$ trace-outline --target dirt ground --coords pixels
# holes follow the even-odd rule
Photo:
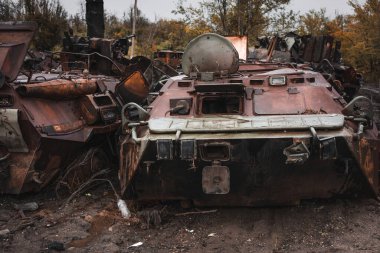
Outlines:
[[[9,229],[10,233],[0,236],[0,252],[58,252],[50,248],[64,247],[65,252],[233,252],[380,252],[380,203],[372,199],[337,199],[325,201],[308,201],[292,207],[262,208],[247,208],[183,209],[177,202],[137,209],[129,203],[134,211],[132,218],[127,220],[122,218],[117,207],[115,197],[107,187],[101,186],[78,197],[74,201],[62,208],[63,200],[57,200],[51,190],[35,195],[18,197],[4,196],[0,197],[0,230]],[[38,210],[22,214],[14,209],[13,204],[35,201],[39,204]],[[147,226],[148,216],[151,222],[160,224]],[[131,246],[137,243],[143,244],[137,247]],[[209,213],[199,213],[199,211],[212,211]]]

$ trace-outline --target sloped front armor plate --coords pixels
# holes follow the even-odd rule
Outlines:
[[[243,117],[229,116],[210,118],[187,119],[171,118],[159,118],[149,120],[149,128],[152,133],[174,133],[178,130],[184,132],[241,132],[273,130],[306,130],[313,126],[316,129],[339,129],[343,127],[344,123],[344,116],[339,114],[320,114],[316,115],[298,115],[276,116],[265,116]]]

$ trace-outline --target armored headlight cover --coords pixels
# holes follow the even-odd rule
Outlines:
[[[277,76],[273,77],[270,77],[269,80],[270,85],[275,86],[281,86],[286,85],[286,76]]]

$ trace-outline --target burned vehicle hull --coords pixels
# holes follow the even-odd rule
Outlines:
[[[79,74],[72,76],[56,78],[47,81],[43,74],[40,74],[41,78],[30,83],[21,82],[17,79],[30,43],[37,28],[36,24],[32,22],[0,23],[1,71],[5,78],[4,78],[0,92],[1,103],[0,108],[0,144],[1,148],[0,169],[0,193],[17,194],[28,192],[39,191],[64,171],[73,161],[91,148],[104,146],[106,142],[120,126],[119,106],[115,97],[111,92],[120,81],[114,78],[102,78]],[[84,168],[80,174],[84,179],[90,177],[98,165]],[[75,181],[81,181],[81,178],[71,178]],[[74,172],[75,177],[80,175]],[[98,154],[98,150],[92,154]]]
[[[229,205],[252,206],[294,204],[304,199],[317,198],[328,198],[345,194],[362,193],[375,196],[378,192],[379,144],[377,128],[373,123],[371,103],[365,97],[358,97],[348,104],[320,73],[306,69],[288,68],[282,64],[273,70],[274,64],[267,69],[262,65],[252,64],[244,74],[238,72],[238,56],[232,45],[220,36],[206,33],[190,42],[183,55],[183,68],[186,75],[173,78],[168,81],[147,110],[134,104],[126,104],[122,110],[124,137],[121,142],[119,175],[123,192],[128,197],[143,200],[190,200],[199,205]]]
[[[131,65],[126,68],[128,74],[117,77],[94,75],[80,71],[73,74],[63,73],[56,77],[47,80],[43,73],[36,74],[41,77],[30,82],[17,78],[30,42],[37,28],[36,24],[27,22],[21,23],[0,23],[0,73],[3,77],[0,90],[0,193],[15,194],[39,191],[61,175],[59,185],[63,185],[71,191],[82,182],[95,174],[97,170],[110,168],[111,164],[106,160],[117,156],[116,148],[117,132],[121,125],[120,111],[123,104],[128,102],[145,103],[150,91],[162,86],[159,81],[177,73],[169,67],[163,64],[159,65],[143,57],[139,60],[133,60]]]
[[[85,119],[85,111],[78,109],[84,106],[82,97],[68,100],[52,100],[47,97],[43,98],[33,97],[22,97],[11,87],[2,88],[1,97],[10,97],[14,102],[7,108],[2,108],[1,118],[2,144],[7,152],[1,166],[3,178],[3,183],[1,189],[3,193],[19,194],[24,192],[37,191],[44,187],[89,146],[101,145],[104,141],[105,134],[111,135],[120,126],[120,119],[116,119],[117,108],[113,98],[107,94],[102,95],[102,99],[110,99],[110,104],[108,114],[116,115],[108,122],[103,122],[99,119],[95,124],[89,124]],[[90,96],[98,97],[88,93],[85,97]]]
[[[354,161],[344,137],[335,139],[341,151],[338,155],[343,158],[336,161],[332,160],[321,161],[318,155],[310,157],[308,161],[301,165],[288,165],[282,151],[293,144],[293,137],[306,138],[307,134],[289,133],[293,136],[279,136],[272,140],[265,138],[246,134],[236,135],[236,139],[227,138],[223,135],[214,134],[222,139],[207,139],[207,136],[197,135],[184,135],[183,138],[190,138],[200,140],[193,144],[201,148],[196,151],[201,152],[211,146],[227,150],[222,152],[230,152],[229,161],[220,162],[196,161],[193,169],[192,162],[184,161],[178,158],[173,161],[158,161],[150,165],[148,163],[156,158],[149,155],[143,156],[144,163],[134,176],[129,194],[141,200],[193,200],[195,204],[206,206],[207,205],[257,206],[270,205],[286,205],[299,203],[300,200],[319,198],[328,198],[345,194],[369,194],[370,190],[361,173],[358,166]],[[157,141],[151,140],[151,144],[147,148],[147,153],[157,148]],[[373,180],[377,181],[376,172],[368,176]],[[173,145],[181,146],[181,141],[173,141]],[[159,138],[167,138],[170,136],[160,136]],[[272,135],[274,133],[261,133]]]

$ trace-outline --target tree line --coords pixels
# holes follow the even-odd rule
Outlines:
[[[257,37],[265,35],[284,34],[291,31],[303,35],[332,35],[342,42],[342,50],[344,63],[353,66],[363,73],[369,81],[379,82],[380,78],[380,0],[366,0],[365,4],[360,4],[354,0],[348,0],[347,4],[353,8],[353,14],[347,15],[337,15],[333,18],[326,16],[326,9],[312,10],[304,14],[290,10],[287,6],[291,0],[203,0],[196,4],[186,0],[178,0],[175,8],[172,12],[179,18],[175,19],[159,19],[152,21],[145,17],[141,10],[138,10],[136,31],[137,41],[137,54],[149,56],[156,50],[162,49],[183,50],[187,43],[196,36],[206,32],[215,32],[222,35],[248,35],[250,46],[255,46]],[[79,12],[69,15],[58,0],[0,0],[0,21],[25,20],[35,20],[39,26],[39,30],[33,44],[35,48],[42,50],[59,49],[63,32],[71,28],[77,36],[85,36],[86,32],[84,0],[80,3],[81,7]],[[105,20],[106,38],[121,38],[131,34],[132,26],[133,9],[132,5],[120,18],[106,11]]]

